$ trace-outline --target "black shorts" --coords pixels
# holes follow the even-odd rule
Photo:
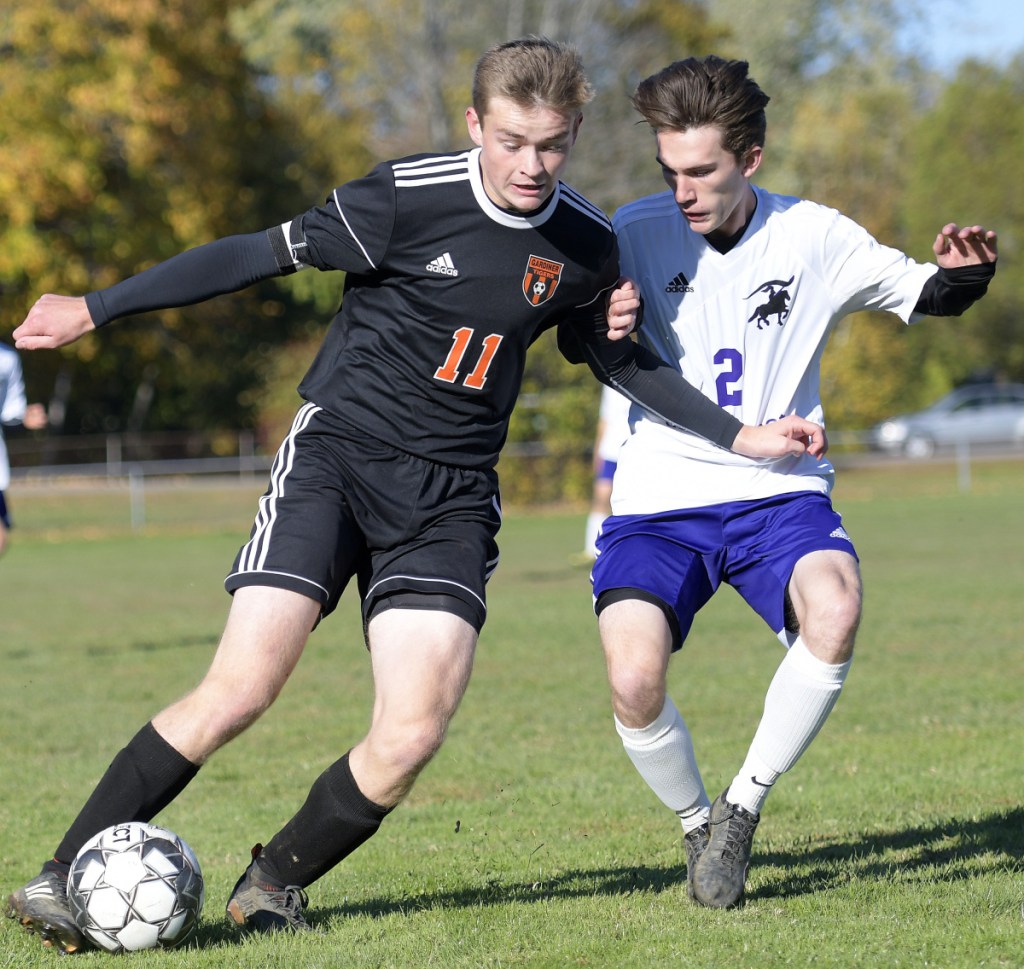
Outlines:
[[[7,529],[11,528],[11,521],[7,505],[5,499],[4,492],[0,490],[0,521]]]
[[[481,630],[486,616],[485,585],[498,563],[497,535],[501,519],[496,473],[450,467],[412,456],[345,426],[313,403],[302,406],[274,461],[269,486],[261,500],[249,541],[242,547],[224,584],[230,593],[244,586],[269,586],[297,591],[321,603],[321,618],[333,611],[350,579],[356,575],[365,621],[387,608],[433,608],[457,614]]]

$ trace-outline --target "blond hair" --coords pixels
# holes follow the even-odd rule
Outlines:
[[[519,105],[533,107],[544,107],[575,114],[593,97],[593,88],[586,74],[579,52],[570,45],[540,37],[530,37],[507,42],[489,49],[479,60],[475,69],[472,94],[473,106],[479,118],[483,118],[492,98],[504,97]]]

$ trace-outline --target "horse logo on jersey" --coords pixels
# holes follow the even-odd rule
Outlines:
[[[531,305],[538,306],[546,302],[552,298],[558,285],[564,264],[531,255],[523,278],[522,289],[524,295]]]
[[[757,306],[747,322],[757,321],[757,329],[761,330],[766,325],[770,325],[770,317],[775,316],[777,325],[783,326],[790,312],[789,304],[792,298],[786,288],[793,283],[795,276],[791,276],[788,281],[774,280],[764,283],[745,298],[749,300],[762,292],[768,295],[766,301]]]

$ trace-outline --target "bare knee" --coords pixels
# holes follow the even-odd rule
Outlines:
[[[613,710],[618,720],[627,727],[636,728],[647,726],[657,718],[664,706],[668,658],[671,652],[671,634],[661,609],[647,602],[636,600],[625,600],[608,606],[601,614],[599,623],[604,650]]]
[[[656,671],[617,665],[615,668],[609,667],[609,683],[613,710],[616,717],[625,727],[636,728],[647,726],[657,718],[663,708],[666,694],[665,681]]]
[[[840,663],[848,661],[852,656],[854,644],[862,613],[862,585],[855,559],[844,552],[819,552],[805,557],[797,565],[790,583],[790,594],[799,623],[801,638],[813,655],[825,662]]]
[[[238,589],[233,598],[226,627],[208,672],[195,690],[154,719],[154,724],[164,737],[193,762],[201,763],[217,749],[251,725],[276,699],[301,655],[320,608],[318,603],[307,597],[285,590],[252,586]]]
[[[427,609],[391,609],[375,615],[368,630],[376,696],[371,726],[366,738],[351,751],[349,763],[361,791],[375,803],[392,806],[404,797],[419,774],[441,746],[468,683],[478,636],[474,627],[455,614]]]
[[[224,743],[233,738],[257,720],[275,702],[283,687],[283,682],[262,680],[222,681],[209,678],[196,691],[197,704],[203,711],[209,723],[215,726]]]
[[[445,738],[447,724],[430,718],[425,718],[386,726],[378,724],[372,728],[366,740],[368,751],[376,763],[378,770],[384,771],[393,777],[414,779],[439,750]]]
[[[280,685],[254,682],[226,682],[208,674],[196,689],[160,713],[152,722],[164,738],[184,755],[197,764],[203,763],[218,749],[248,728],[273,702],[280,691]]]

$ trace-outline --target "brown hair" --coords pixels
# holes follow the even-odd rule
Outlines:
[[[480,58],[475,69],[472,94],[474,108],[479,118],[483,119],[490,100],[495,97],[505,97],[519,105],[547,107],[576,114],[593,96],[593,88],[587,77],[578,51],[570,45],[539,37],[530,37],[508,42],[491,48]]]
[[[683,131],[698,127],[711,126],[721,130],[723,147],[739,158],[752,148],[764,145],[766,130],[765,107],[770,99],[748,75],[748,62],[723,59],[713,54],[703,58],[692,57],[674,63],[642,81],[632,97],[632,104],[654,130]]]

